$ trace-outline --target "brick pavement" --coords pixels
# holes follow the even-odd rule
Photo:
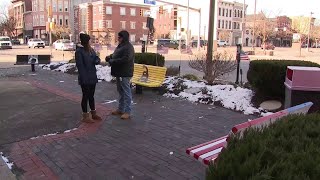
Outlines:
[[[233,125],[245,121],[251,117],[219,107],[192,104],[183,100],[173,100],[158,96],[155,92],[147,91],[142,95],[134,96],[134,103],[133,118],[128,121],[122,121],[118,117],[106,116],[116,104],[100,104],[108,100],[116,99],[115,85],[108,83],[99,83],[97,87],[96,100],[99,104],[98,109],[106,117],[103,122],[92,125],[81,124],[77,130],[62,134],[27,140],[3,146],[9,153],[9,159],[15,163],[17,171],[21,173],[18,177],[22,179],[147,179],[204,179],[205,167],[200,163],[189,157],[185,153],[185,149],[190,146],[205,142],[226,134]],[[38,71],[36,76],[30,76],[26,75],[22,77],[37,87],[75,102],[79,102],[80,96],[80,89],[75,81],[76,76],[46,71]],[[19,73],[24,70],[22,67]]]

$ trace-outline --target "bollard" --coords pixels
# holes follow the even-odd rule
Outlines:
[[[35,66],[36,60],[37,59],[33,58],[31,60],[31,71],[34,72],[35,72]]]
[[[239,44],[237,44],[237,52],[236,56],[237,66],[237,71],[236,80],[235,84],[239,84],[239,75],[240,71],[239,73],[240,69],[240,62],[241,58],[240,55],[242,48],[243,47]]]

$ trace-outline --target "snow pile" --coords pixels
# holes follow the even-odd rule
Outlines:
[[[262,115],[266,115],[270,114],[262,109],[258,109],[252,106],[251,99],[253,96],[253,92],[252,90],[240,87],[235,87],[232,85],[207,85],[201,81],[192,81],[174,77],[170,77],[165,80],[164,85],[168,92],[164,95],[165,97],[176,98],[180,97],[192,102],[197,102],[206,104],[210,104],[212,105],[216,103],[220,103],[224,107],[233,110],[242,112],[247,115],[254,114],[258,113]]]
[[[13,166],[13,163],[8,161],[10,160],[8,158],[4,156],[2,152],[0,152],[0,155],[3,160],[9,168],[11,170]]]
[[[75,63],[70,63],[60,62],[58,63],[51,63],[47,65],[38,65],[43,68],[41,69],[47,70],[51,70],[53,71],[66,73],[73,74],[77,74],[78,72],[77,68]],[[113,78],[111,75],[111,67],[108,66],[96,65],[97,73],[97,75],[99,82],[104,81],[110,82]]]
[[[71,133],[69,132],[74,131],[78,129],[79,128],[75,128],[73,129],[72,129],[64,131],[64,133]]]
[[[54,71],[66,73],[67,72],[71,69],[76,68],[76,64],[74,63],[68,63],[64,64],[53,70]]]
[[[101,80],[109,82],[111,81],[113,77],[111,75],[111,67],[107,66],[98,65],[96,66],[97,72],[97,76],[99,80]]]
[[[36,139],[43,137],[54,136],[58,134],[58,132],[54,133],[53,133],[45,135],[34,137],[30,138],[31,140]]]

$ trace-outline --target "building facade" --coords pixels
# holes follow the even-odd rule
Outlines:
[[[236,2],[231,2],[219,0],[218,3],[217,22],[216,26],[217,32],[217,39],[226,41],[231,45],[241,44],[242,42],[242,34],[245,29],[243,25],[242,25],[244,21],[245,23],[247,5],[245,5],[245,12],[243,11],[244,7],[243,9],[244,4]]]
[[[145,38],[148,34],[147,21],[147,17],[143,15],[150,10],[149,6],[133,4],[108,1],[98,1],[90,3],[84,3],[80,4],[75,8],[75,12],[74,16],[75,20],[74,29],[76,35],[83,31],[90,34],[96,40],[103,44],[112,44],[116,43],[117,33],[122,30],[127,30],[130,34],[130,40],[133,44],[139,42],[141,38]],[[74,40],[78,41],[77,36]],[[139,15],[141,11],[143,14]]]

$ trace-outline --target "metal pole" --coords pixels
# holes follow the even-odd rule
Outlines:
[[[245,38],[244,40],[245,34],[245,16],[246,12],[245,14],[246,10],[246,1],[244,0],[243,6],[242,21],[242,47],[244,46]]]
[[[254,11],[254,16],[253,31],[253,36],[252,45],[252,49],[255,50],[255,43],[256,45],[255,39],[256,41],[255,35],[256,21],[256,8],[257,0],[255,0]]]
[[[204,44],[206,40],[206,25],[204,25]],[[204,46],[204,50],[205,48],[207,44],[205,44]]]
[[[208,31],[208,42],[206,62],[207,66],[205,74],[206,79],[207,78],[211,78],[212,74],[212,65],[213,47],[213,40],[215,25],[215,20],[214,22],[215,16],[215,8],[216,0],[210,0],[209,16]]]
[[[190,45],[189,44],[189,37],[190,39],[189,34],[189,11],[190,7],[189,4],[190,0],[188,0],[187,11],[187,31],[186,46]]]
[[[199,9],[199,25],[198,38],[198,42],[197,47],[198,53],[200,51],[200,47],[201,45],[200,41],[201,31],[201,9]]]
[[[308,35],[307,48],[308,53],[309,51],[310,37],[311,25],[311,24],[313,12],[310,13],[309,26]]]

